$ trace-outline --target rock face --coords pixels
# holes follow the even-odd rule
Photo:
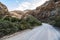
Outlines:
[[[30,10],[20,11],[16,10],[9,13],[8,12],[8,10],[6,6],[0,2],[0,15],[3,15],[8,14],[12,16],[15,17],[19,18],[23,18],[29,14],[32,15],[38,19],[44,21],[45,20],[49,21],[47,20],[51,20],[48,18],[51,18],[55,16],[60,16],[60,0],[50,0],[48,1],[47,1],[42,5],[38,7],[34,10]]]
[[[60,15],[60,0],[49,0],[51,1],[47,1],[42,5],[38,7],[34,10],[33,11],[29,11],[28,13],[34,16],[38,19],[44,21],[45,20],[49,20],[50,17],[51,19],[51,17]]]
[[[4,16],[4,15],[8,14],[8,10],[6,6],[0,2],[0,16]]]

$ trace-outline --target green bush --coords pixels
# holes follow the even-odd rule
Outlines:
[[[60,16],[59,16],[55,18],[55,21],[54,26],[60,27]]]
[[[9,17],[7,17],[0,19],[0,34],[1,36],[0,37],[14,33],[21,30],[29,29],[35,27],[33,26],[37,26],[41,25],[41,22],[32,16],[28,16],[26,19],[22,19],[22,20],[17,18]]]
[[[13,22],[20,22],[20,19],[9,16],[7,16],[2,20],[7,20]]]
[[[23,29],[27,29],[31,28],[30,22],[29,24],[25,19],[20,22],[20,27]]]
[[[41,22],[36,18],[30,15],[31,16],[28,16],[26,20],[29,24],[30,23],[31,26],[36,26],[41,25]]]
[[[32,28],[35,26],[38,26],[42,24],[41,22],[34,17],[33,16],[29,16],[25,19],[20,20],[20,22],[16,23],[20,26],[18,26],[20,30],[22,30]]]
[[[48,23],[54,26],[59,27],[60,27],[60,16],[52,16],[54,17],[50,17],[50,22]]]
[[[11,34],[18,31],[18,28],[17,27],[13,25],[14,24],[8,21],[1,21],[0,19],[0,37],[6,35]]]

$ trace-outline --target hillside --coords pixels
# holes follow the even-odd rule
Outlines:
[[[52,18],[60,15],[60,0],[50,0],[48,1],[47,1],[42,5],[38,7],[34,10],[31,10],[27,12],[27,13],[32,15],[38,19],[44,22],[47,21],[47,22],[51,20],[49,19],[53,19]]]
[[[1,19],[4,15],[5,16],[9,14],[8,10],[6,6],[0,2],[0,17]]]
[[[17,35],[13,37],[11,37],[11,39],[8,38],[7,40],[40,40],[41,39],[41,40],[45,40],[46,39],[46,40],[53,40],[55,39],[58,40],[58,38],[60,39],[60,35],[59,34],[60,34],[60,0],[50,0],[45,2],[45,3],[37,7],[36,9],[33,10],[30,10],[28,9],[28,10],[21,11],[21,10],[13,10],[13,11],[10,11],[8,10],[7,6],[0,2],[0,38],[4,38],[4,36],[8,36],[17,32],[19,32],[27,29],[33,29],[30,31],[27,30],[28,32],[25,32],[26,33],[20,34],[20,33]],[[59,32],[55,28],[57,28],[59,30]],[[24,5],[25,6],[28,4]],[[34,7],[34,6],[31,6]],[[10,4],[10,5],[12,5]],[[47,35],[47,34],[49,34]],[[48,36],[48,35],[50,35]],[[48,38],[49,37],[49,39]],[[18,1],[17,1],[18,2]],[[14,4],[15,4],[15,3]],[[29,6],[29,5],[28,6]],[[14,6],[15,7],[15,6]],[[13,7],[12,7],[13,8]],[[24,8],[23,9],[24,9]],[[34,27],[35,27],[35,28]],[[34,28],[34,29],[33,28]],[[4,40],[5,40],[5,39]]]
[[[13,11],[8,11],[8,9],[5,5],[0,2],[0,38],[4,36],[13,34],[13,33],[27,29],[31,29],[36,26],[38,26],[42,24],[39,20],[32,16],[27,14],[22,11],[17,11],[19,10],[15,11],[17,10]]]

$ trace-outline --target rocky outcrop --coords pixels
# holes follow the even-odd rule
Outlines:
[[[0,17],[8,14],[8,10],[6,6],[0,2]]]
[[[59,16],[60,14],[60,0],[50,0],[48,1],[47,1],[42,5],[38,7],[34,10],[30,10],[20,11],[19,10],[11,11],[12,12],[8,13],[8,10],[6,6],[0,2],[0,12],[1,16],[3,13],[3,15],[8,14],[11,16],[14,17],[20,18],[20,19],[25,17],[29,14],[30,15],[32,15],[38,19],[43,21],[46,20],[51,20],[48,18],[52,18],[54,16]]]
[[[40,17],[43,19],[47,18],[51,16],[55,15],[55,13],[51,13],[55,10],[55,3],[53,2],[47,1],[49,2],[47,2],[41,6],[41,7],[40,9],[39,7],[35,9],[38,10],[36,9],[40,10],[38,14],[37,12],[37,17],[39,14],[39,18]],[[53,10],[53,11],[52,12],[52,10]]]
[[[60,15],[60,0],[49,0],[51,1],[47,1],[42,5],[38,7],[34,10],[33,11],[29,11],[28,14],[30,14],[34,16],[38,19],[43,21],[46,20],[47,21],[51,19],[48,19],[54,17],[52,16],[56,16]]]

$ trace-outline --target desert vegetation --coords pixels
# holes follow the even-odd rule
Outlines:
[[[4,37],[3,36],[15,33],[15,32],[27,29],[30,29],[34,27],[35,26],[41,25],[41,22],[32,16],[29,16],[25,19],[20,20],[22,19],[20,19],[8,16],[4,18],[1,18],[0,21],[0,37]]]
[[[0,37],[6,36],[5,35],[9,35],[22,30],[21,30],[30,29],[36,26],[38,26],[41,25],[42,23],[34,17],[30,15],[27,16],[26,14],[24,14],[24,12],[21,11],[13,11],[14,14],[12,15],[12,13],[8,11],[7,7],[3,4],[0,1]],[[22,17],[19,16],[19,15],[22,15]],[[15,17],[12,17],[12,16],[15,16]],[[18,14],[17,16],[16,14]],[[17,17],[18,16],[18,17]],[[26,17],[26,18],[25,18]]]

